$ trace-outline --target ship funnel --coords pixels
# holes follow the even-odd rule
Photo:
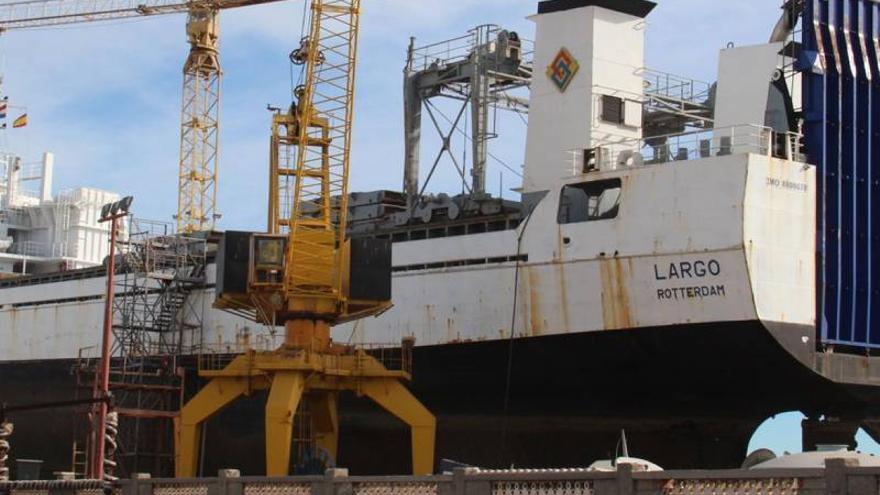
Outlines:
[[[525,194],[549,190],[575,173],[582,173],[582,168],[571,168],[572,151],[593,150],[614,143],[636,141],[642,138],[642,109],[644,100],[645,32],[647,26],[644,19],[657,4],[644,0],[549,0],[540,2],[537,15],[530,17],[536,24],[536,36],[534,62],[535,69],[531,87],[525,170],[523,188]]]

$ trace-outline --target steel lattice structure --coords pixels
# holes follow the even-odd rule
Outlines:
[[[355,84],[355,76],[360,0],[320,0],[313,3],[309,37],[304,40],[299,52],[305,60],[305,76],[298,104],[299,125],[288,128],[288,137],[280,142],[280,146],[296,146],[295,169],[272,168],[274,185],[285,184],[289,186],[276,193],[282,204],[288,203],[289,217],[284,219],[278,203],[270,206],[270,211],[278,212],[280,221],[276,222],[276,229],[290,229],[289,267],[284,287],[291,297],[342,299],[342,250],[336,248],[344,243],[348,208],[348,179]],[[294,183],[292,188],[287,184],[291,176]],[[273,156],[285,153],[274,151]]]
[[[212,230],[219,215],[216,209],[217,180],[219,156],[220,90],[222,73],[218,54],[218,11],[213,9],[190,11],[187,30],[191,46],[191,50],[183,71],[181,130],[177,224],[179,232],[188,233]]]

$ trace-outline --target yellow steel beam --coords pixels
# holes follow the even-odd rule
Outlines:
[[[187,478],[196,476],[197,472],[199,447],[201,438],[201,424],[235,400],[249,391],[249,381],[243,378],[217,378],[212,380],[192,399],[183,407],[177,420],[176,451],[176,476],[180,478]]]
[[[436,427],[436,419],[399,380],[380,379],[364,381],[360,386],[360,391],[390,413],[397,417],[409,426],[411,430],[412,466],[414,475],[428,475],[433,473]]]
[[[287,476],[290,462],[293,421],[297,406],[304,396],[308,398],[312,411],[316,444],[336,459],[338,452],[338,392],[351,391],[367,397],[411,427],[413,474],[429,474],[433,471],[436,421],[432,415],[400,381],[409,377],[404,372],[388,370],[377,360],[361,351],[351,354],[341,355],[300,351],[293,355],[278,353],[251,353],[237,358],[222,371],[201,372],[213,380],[182,409],[178,425],[177,448],[177,472],[179,477],[192,477],[196,472],[200,425],[237,398],[254,390],[270,389],[265,415],[267,476]]]
[[[312,394],[310,398],[310,403],[316,446],[328,453],[334,461],[337,459],[338,449],[338,394],[335,392],[320,392]]]
[[[224,9],[271,3],[279,0],[123,0],[105,2],[97,2],[85,0],[17,0],[0,4],[0,32],[21,29],[41,28],[60,25],[135,18],[153,17],[161,15],[182,13],[195,9],[207,9],[211,8]]]
[[[266,437],[266,464],[267,476],[288,476],[290,461],[294,417],[304,389],[304,373],[295,371],[277,372],[273,379],[266,407],[265,433]]]

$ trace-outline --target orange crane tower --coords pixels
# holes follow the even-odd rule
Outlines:
[[[181,117],[178,205],[175,217],[179,233],[190,233],[213,230],[216,221],[220,216],[216,200],[218,179],[221,82],[222,73],[219,58],[219,10],[276,2],[281,0],[194,0],[190,1],[170,0],[26,0],[0,4],[0,33],[11,30],[57,26],[61,25],[182,13],[188,13],[186,31],[190,51],[184,66]]]

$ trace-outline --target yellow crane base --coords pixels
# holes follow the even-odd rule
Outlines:
[[[211,381],[183,407],[176,423],[176,475],[181,478],[196,477],[202,423],[239,398],[260,390],[270,390],[265,412],[266,476],[285,476],[289,474],[294,417],[300,402],[306,400],[310,406],[316,444],[336,459],[338,447],[338,394],[343,391],[349,391],[372,400],[387,411],[409,425],[411,432],[413,475],[433,474],[436,419],[401,382],[410,378],[407,372],[389,370],[379,361],[361,350],[346,354],[322,353],[291,349],[272,352],[250,352],[237,357],[222,370],[199,372]]]

